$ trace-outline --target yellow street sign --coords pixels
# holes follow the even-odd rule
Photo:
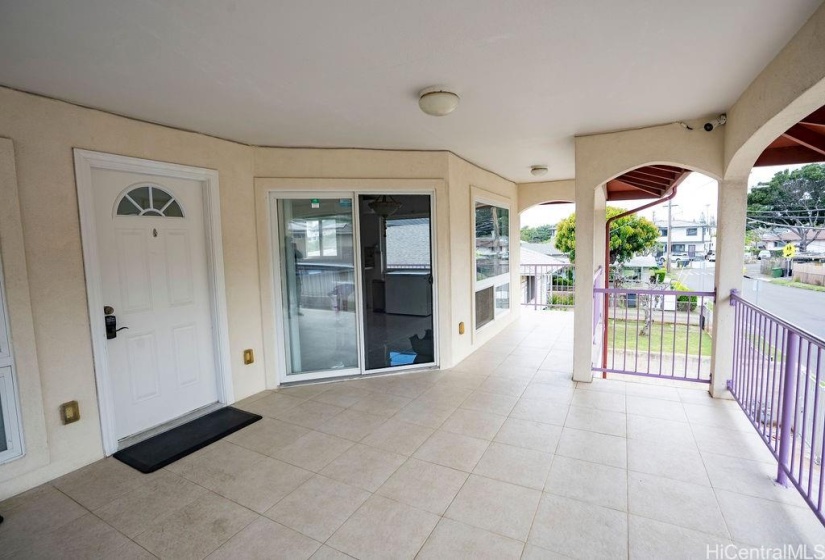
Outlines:
[[[796,247],[791,244],[787,244],[783,249],[783,256],[786,258],[792,258],[795,256],[796,252]]]

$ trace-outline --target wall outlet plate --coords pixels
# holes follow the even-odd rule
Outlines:
[[[63,424],[69,424],[80,420],[79,405],[77,401],[70,401],[60,405],[60,416]]]
[[[253,349],[246,349],[243,353],[243,360],[245,365],[253,364],[254,360],[254,354]]]

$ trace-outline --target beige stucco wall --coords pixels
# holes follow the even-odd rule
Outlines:
[[[728,112],[728,123],[725,128],[724,158],[726,179],[746,178],[753,164],[767,146],[790,127],[825,103],[825,4],[822,4],[795,36],[752,82]]]
[[[21,325],[14,334],[28,454],[24,459],[0,466],[0,500],[103,457],[89,327],[72,148],[79,148],[218,170],[219,174],[232,373],[236,400],[273,386],[262,358],[245,367],[241,354],[246,347],[263,357],[265,344],[262,316],[262,300],[255,181],[256,177],[351,179],[434,180],[437,208],[439,310],[442,366],[453,365],[506,325],[519,312],[515,300],[512,314],[479,336],[472,334],[471,299],[471,184],[505,198],[512,208],[511,237],[518,238],[516,185],[445,152],[258,148],[138,121],[0,87],[0,177],[3,181],[0,232],[10,290],[12,325]],[[57,415],[60,403],[78,399],[82,421],[63,427]],[[457,336],[458,320],[467,323],[467,335]],[[29,324],[31,344],[25,345],[24,325]],[[24,304],[23,292],[30,293],[30,311]],[[512,284],[517,295],[517,275],[514,268]],[[16,226],[13,218],[13,208],[19,208]]]
[[[689,130],[676,123],[625,131],[576,137],[576,188],[587,186],[594,188],[632,169],[651,164],[664,164],[688,168],[718,179],[723,176],[723,157],[724,127],[717,127],[713,132],[706,132],[701,128],[706,119],[687,122],[694,130]]]
[[[0,473],[0,483],[16,478],[24,478],[49,463],[49,447],[43,405],[41,378],[36,346],[22,226],[13,143],[9,139],[0,138],[0,258],[3,264],[3,277],[0,283],[4,287],[13,351],[16,382],[21,408],[21,420],[26,429],[25,456],[6,465]]]
[[[535,205],[547,202],[574,202],[575,198],[575,188],[576,182],[573,178],[568,180],[561,180],[531,183],[522,183],[517,185],[518,195],[518,212],[520,213]]]
[[[306,188],[322,190],[342,190],[375,189],[376,180],[385,179],[387,192],[401,192],[416,185],[414,180],[435,179],[438,274],[437,273],[440,364],[445,368],[455,365],[496,334],[518,315],[518,300],[513,300],[509,316],[475,334],[473,325],[472,217],[472,189],[479,189],[501,199],[511,208],[511,239],[518,239],[518,192],[515,184],[480,168],[448,152],[435,152],[341,149],[329,150],[271,148],[255,147],[256,190],[298,190]],[[511,282],[513,298],[519,297],[517,267],[511,267]],[[291,188],[288,178],[300,179],[300,189]],[[272,305],[264,293],[264,313],[268,313]],[[518,243],[511,247],[511,259],[517,259]],[[458,335],[459,322],[465,323],[465,335]],[[266,212],[258,211],[258,220],[266,220]],[[267,236],[266,227],[259,228],[259,237]],[[274,371],[267,371],[270,384],[275,379]],[[259,192],[257,204],[262,205],[263,197]],[[406,188],[400,179],[411,180]],[[259,247],[265,242],[259,239]]]
[[[498,333],[520,314],[519,268],[513,264],[519,263],[519,245],[518,192],[516,184],[478,167],[450,153],[449,159],[450,211],[450,239],[451,285],[449,295],[451,303],[451,327],[455,334],[452,338],[452,359],[455,364],[463,359]],[[473,283],[475,272],[473,265],[473,238],[475,207],[474,196],[484,196],[488,199],[506,204],[510,210],[510,261],[511,311],[508,315],[476,332],[473,323],[474,290]],[[463,321],[466,327],[464,335],[458,335],[458,324]]]
[[[85,288],[72,148],[81,148],[214,169],[220,173],[222,219],[230,340],[234,386],[237,399],[264,389],[262,364],[242,365],[243,348],[261,349],[256,245],[254,224],[250,218],[254,211],[252,191],[253,154],[250,148],[239,144],[131,120],[0,87],[0,136],[10,139],[14,149],[31,308],[42,389],[42,402],[50,460],[46,464],[20,477],[14,462],[0,467],[0,499],[101,457],[102,451]],[[79,401],[82,421],[66,426],[60,425],[58,405],[69,400]],[[29,375],[26,365],[20,364],[19,378]],[[24,423],[24,433],[28,442],[31,422]]]

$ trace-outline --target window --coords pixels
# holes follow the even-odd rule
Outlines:
[[[415,218],[396,218],[388,217],[386,221],[386,236],[385,240],[386,266],[387,270],[398,269],[406,269],[427,270],[431,269],[430,221],[429,217]]]
[[[475,328],[479,329],[510,310],[510,268],[509,264],[510,240],[509,208],[478,201],[475,204],[475,237]]]
[[[338,234],[339,228],[345,224],[332,218],[328,219],[320,219],[308,220],[305,222],[306,242],[306,253],[305,258],[318,257],[334,257],[338,256]]]
[[[509,273],[509,209],[478,202],[477,201],[475,215],[475,244],[476,266],[476,280],[478,281],[502,275]]]
[[[694,227],[692,228],[687,228],[686,236],[697,236],[698,232],[698,229]]]
[[[497,310],[509,310],[510,306],[510,300],[509,302],[510,292],[510,288],[509,283],[498,286],[496,286],[495,291],[495,305]]]
[[[159,186],[151,184],[143,184],[133,187],[120,197],[116,205],[116,216],[123,216],[175,217],[180,218],[184,217],[181,206],[172,194]]]
[[[2,270],[0,267],[0,464],[19,457],[23,454],[16,391],[14,383],[13,363],[6,312],[4,287],[2,283]]]
[[[668,228],[659,228],[660,234],[661,237],[667,236],[668,232]]]

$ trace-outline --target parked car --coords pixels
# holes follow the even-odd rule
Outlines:
[[[713,262],[715,262],[716,258],[716,256],[714,252],[709,252],[706,257],[708,261]]]
[[[771,255],[770,251],[766,250],[761,250],[758,255],[759,260],[770,259]]]
[[[678,267],[686,267],[691,260],[690,256],[686,254],[682,253],[675,253],[670,255],[669,259],[671,263],[676,265]]]

